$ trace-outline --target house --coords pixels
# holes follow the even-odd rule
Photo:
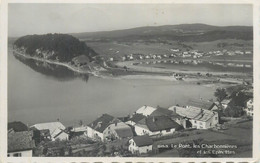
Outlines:
[[[222,108],[225,109],[227,108],[231,100],[229,99],[225,99],[221,101]]]
[[[32,152],[32,150],[35,146],[34,142],[32,139],[32,132],[26,131],[21,131],[23,132],[18,132],[8,133],[8,152],[7,156],[10,157],[32,157],[33,150]]]
[[[248,99],[246,102],[246,107],[249,108],[253,108],[253,99],[251,98],[252,99]]]
[[[135,113],[137,114],[141,114],[147,117],[148,116],[153,113],[153,112],[157,109],[150,106],[145,105],[143,106],[136,111]]]
[[[192,128],[202,129],[206,129],[211,128],[215,126],[219,123],[219,119],[218,114],[217,112],[200,108],[199,107],[189,106],[185,107],[173,106],[168,109],[174,111],[181,116],[186,118],[191,125]]]
[[[120,120],[112,116],[107,114],[103,114],[103,115],[99,117],[95,120],[86,126],[87,128],[87,136],[92,139],[98,141],[105,141],[105,139],[104,132],[109,125],[114,123],[116,122],[120,122]]]
[[[19,121],[15,121],[13,122],[9,122],[8,125],[8,132],[18,132],[25,131],[29,131],[28,127],[23,123]]]
[[[111,140],[122,139],[129,138],[133,137],[133,133],[131,127],[129,126],[123,122],[116,122],[111,124],[103,131],[103,132],[105,140],[107,141]]]
[[[136,124],[134,127],[135,127],[135,131],[137,135],[141,136],[142,135],[159,135],[161,136],[171,134],[176,131],[181,129],[181,126],[170,118],[170,117],[164,115],[162,116],[150,116],[144,119],[143,119],[137,123]]]
[[[66,127],[60,122],[49,122],[45,123],[42,123],[36,124],[30,127],[30,128],[34,128],[38,130],[47,137],[48,137],[53,141],[57,139],[62,140],[67,140],[69,139],[69,135],[66,131]]]
[[[77,127],[73,127],[70,131],[70,139],[74,137],[82,136],[83,135],[87,134],[87,127],[83,125]]]
[[[249,99],[246,101],[246,105],[245,103],[246,107],[245,106],[244,110],[248,116],[253,116],[253,99]]]
[[[133,138],[129,140],[129,145],[128,149],[132,154],[136,154],[138,155],[147,153],[153,150],[152,145],[153,145],[153,141],[149,136],[145,135],[141,136],[139,136],[133,137]]]
[[[114,58],[112,57],[108,59],[111,61],[114,61]]]

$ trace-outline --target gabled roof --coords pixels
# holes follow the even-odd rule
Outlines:
[[[18,132],[8,133],[8,152],[15,152],[20,151],[31,150],[35,145],[33,140],[32,139],[32,133],[28,131],[21,131],[23,132]]]
[[[155,131],[159,131],[166,130],[174,128],[177,130],[181,127],[181,126],[170,118],[171,117],[165,116],[157,116],[153,117],[148,117],[146,120],[146,124],[149,130],[153,132]]]
[[[136,111],[137,114],[141,114],[145,116],[147,116],[151,114],[153,113],[151,112],[153,112],[157,109],[150,106],[144,105],[146,106],[143,106]]]
[[[34,127],[39,130],[49,130],[50,132],[51,137],[53,138],[60,133],[60,132],[65,130],[67,128],[60,122],[49,122],[45,123],[42,123],[36,124],[30,127]]]
[[[215,103],[209,101],[201,100],[192,99],[193,100],[189,100],[187,103],[188,106],[192,106],[208,110],[211,110],[215,105]]]
[[[153,140],[148,136],[146,135],[142,135],[144,136],[139,136],[133,137],[133,141],[137,144],[135,145],[139,147],[145,146],[148,146],[153,144]]]
[[[128,128],[123,128],[115,129],[115,131],[120,138],[128,138],[133,136],[133,133],[131,128],[130,127]]]
[[[205,122],[212,118],[216,113],[216,112],[210,110],[198,108],[199,107],[190,106],[186,108],[175,106],[173,106],[168,109],[170,110],[175,110],[177,114],[181,115],[180,116],[196,120],[204,121]]]
[[[23,123],[19,121],[15,121],[13,122],[9,122],[8,125],[8,130],[13,129],[14,132],[28,131],[28,127]]]
[[[108,126],[114,122],[118,121],[117,122],[121,121],[116,118],[112,116],[107,114],[103,114],[102,116],[98,118],[88,125],[88,126],[97,131],[101,133],[103,133],[103,132]]]
[[[145,116],[141,114],[133,114],[133,116],[128,120],[135,122],[136,123],[141,120],[145,118]]]
[[[151,116],[157,116],[168,115],[172,114],[172,111],[167,110],[169,109],[159,108],[155,108],[157,109],[153,111],[150,115]]]

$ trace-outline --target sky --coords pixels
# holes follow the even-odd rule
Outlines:
[[[97,31],[107,31],[121,29],[125,29],[144,26],[153,26],[166,25],[183,24],[200,23],[212,25],[225,26],[239,25],[252,26],[253,22],[253,13],[251,5],[243,4],[42,4],[24,3],[22,4],[17,3],[13,4],[9,4],[8,11],[8,37],[16,37],[31,34],[62,33],[94,32]]]

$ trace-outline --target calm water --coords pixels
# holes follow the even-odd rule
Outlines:
[[[107,113],[116,116],[124,116],[133,112],[143,105],[150,105],[155,107],[158,105],[165,107],[176,104],[184,104],[191,98],[197,98],[201,97],[207,99],[213,98],[213,93],[216,88],[181,83],[177,84],[170,81],[160,80],[156,79],[152,80],[136,79],[103,79],[91,76],[85,76],[79,75],[62,67],[34,61],[30,60],[15,58],[9,49],[8,62],[8,121],[21,121],[27,124],[31,125],[35,123],[54,121],[58,119],[67,126],[74,125],[81,120],[87,124],[102,114]]]

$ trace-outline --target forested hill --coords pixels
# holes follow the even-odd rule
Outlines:
[[[135,28],[119,30],[109,31],[93,32],[77,33],[71,34],[79,39],[98,40],[128,41],[145,40],[154,40],[159,38],[165,40],[186,41],[190,42],[194,41],[198,42],[213,41],[223,39],[232,39],[249,40],[253,40],[253,26],[213,26],[204,24],[200,24],[185,24],[175,25],[153,26],[139,27]]]
[[[31,55],[32,56],[44,57],[49,59],[58,60],[64,62],[71,61],[74,57],[78,56],[83,55],[87,56],[90,60],[93,56],[97,55],[95,51],[88,47],[85,43],[80,41],[76,38],[70,35],[66,34],[47,34],[45,35],[29,35],[21,37],[14,42],[14,47],[17,49],[22,50],[27,54]]]

